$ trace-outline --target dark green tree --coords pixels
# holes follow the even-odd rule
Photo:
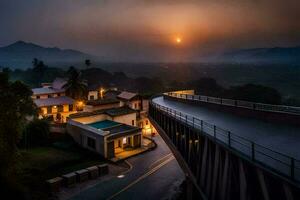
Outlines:
[[[91,66],[91,61],[88,59],[86,59],[85,62],[86,67],[89,68],[90,64]]]
[[[49,122],[45,119],[36,119],[28,123],[23,132],[22,144],[27,148],[41,145],[46,144],[48,141],[49,133],[50,135]]]
[[[44,62],[35,58],[34,58],[32,62],[33,66],[31,74],[32,76],[31,80],[34,85],[35,86],[37,87],[41,85],[46,76],[46,72],[48,68],[44,63]]]
[[[68,75],[69,77],[67,83],[62,87],[66,89],[66,94],[76,100],[83,100],[87,98],[87,85],[83,79],[82,78],[81,72],[72,66],[73,67],[70,67],[68,71]]]
[[[10,82],[7,74],[2,72],[0,74],[0,114],[0,180],[8,177],[13,172],[16,160],[17,144],[20,139],[22,131],[26,122],[26,117],[31,116],[36,114],[36,108],[31,98],[32,92],[26,85],[19,81],[14,82]]]

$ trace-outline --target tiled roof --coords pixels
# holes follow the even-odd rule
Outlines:
[[[61,93],[66,91],[63,89],[56,89],[49,87],[42,87],[40,88],[34,88],[32,89],[33,95],[37,95],[48,94]]]
[[[130,100],[138,95],[137,93],[133,93],[125,91],[124,91],[120,93],[117,97],[121,99]]]
[[[90,112],[80,112],[73,114],[72,114],[68,117],[73,118],[77,118],[93,116],[93,115],[106,114],[110,116],[119,116],[134,113],[136,113],[136,111],[127,107],[119,107],[117,108],[103,109]]]
[[[63,87],[67,82],[67,80],[63,78],[57,78],[53,81],[52,86],[52,88],[57,89],[63,89]]]
[[[114,104],[119,103],[119,100],[115,99],[100,99],[96,100],[89,100],[87,103],[87,105],[97,106],[99,105]]]
[[[61,97],[50,98],[44,99],[35,99],[34,102],[38,107],[50,106],[61,105],[73,104],[75,100],[69,97],[65,96],[61,96]]]

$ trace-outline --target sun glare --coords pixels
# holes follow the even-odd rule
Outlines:
[[[182,42],[180,41],[182,41],[180,37],[178,37],[176,39],[176,43],[178,44]]]

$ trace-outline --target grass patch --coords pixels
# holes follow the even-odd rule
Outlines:
[[[71,172],[77,170],[88,167],[94,165],[103,163],[104,159],[99,155],[81,148],[72,142],[68,141],[64,141],[52,145],[40,147],[36,147],[31,149],[25,150],[21,150],[19,155],[18,176],[20,180],[19,181],[24,187],[27,194],[29,194],[28,198],[33,199],[47,199],[49,195],[47,192],[47,189],[45,180]]]

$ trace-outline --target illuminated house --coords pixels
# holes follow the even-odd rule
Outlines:
[[[116,99],[106,98],[105,99],[89,100],[87,102],[83,110],[84,111],[90,112],[92,111],[104,109],[115,108],[120,107],[120,101]]]
[[[70,117],[67,122],[67,131],[73,138],[77,143],[83,147],[96,152],[100,154],[106,158],[113,158],[119,153],[123,152],[125,148],[133,149],[141,147],[142,141],[142,132],[140,127],[136,127],[136,111],[133,110],[127,107],[120,107],[109,109],[99,110],[91,112],[82,112],[70,115]]]
[[[142,101],[143,101],[142,97],[138,94],[137,93],[133,93],[125,91],[122,91],[117,97],[120,101],[120,106],[125,106],[125,105],[135,110],[143,110],[143,106]]]
[[[120,106],[124,106],[124,105],[129,107],[132,109],[136,110],[138,112],[137,119],[137,124],[142,130],[143,134],[148,135],[149,135],[156,132],[155,128],[152,126],[148,118],[148,114],[149,100],[147,99],[142,98],[142,96],[136,93],[135,93],[124,91],[125,92],[121,92],[117,97],[120,101]]]
[[[71,114],[75,113],[75,102],[72,98],[65,96],[65,91],[62,87],[65,83],[65,79],[63,79],[58,78],[53,81],[53,83],[44,83],[41,88],[33,88],[32,91],[33,92],[32,99],[39,109],[39,118],[46,117],[53,118],[54,121],[59,122],[66,122],[66,118]]]

